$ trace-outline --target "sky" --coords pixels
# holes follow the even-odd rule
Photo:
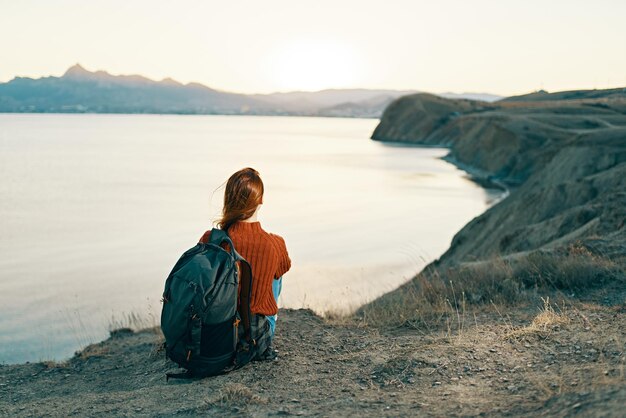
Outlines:
[[[435,92],[486,92],[503,95],[521,94],[540,89],[554,90],[626,87],[626,0],[528,0],[522,1],[500,0],[388,0],[380,1],[358,0],[242,0],[214,1],[208,0],[146,1],[0,0],[0,81],[7,81],[16,76],[37,77],[62,74],[71,65],[79,63],[89,70],[105,70],[113,74],[139,74],[158,80],[170,77],[182,82],[198,82],[220,90],[249,93],[336,88],[364,88],[405,89]]]

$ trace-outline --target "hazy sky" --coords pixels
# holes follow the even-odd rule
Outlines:
[[[553,90],[626,86],[626,0],[523,0],[456,0],[383,0],[317,0],[141,1],[137,0],[111,1],[0,0],[0,81],[8,81],[16,75],[36,77],[62,74],[69,65],[79,62],[89,70],[103,69],[115,74],[141,74],[156,79],[171,77],[182,82],[197,81],[217,89],[248,93],[345,87],[409,89],[437,92],[454,91],[488,92],[505,95],[523,93],[541,88]]]

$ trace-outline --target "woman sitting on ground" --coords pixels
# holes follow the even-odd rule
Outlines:
[[[251,168],[245,168],[236,172],[228,179],[225,190],[223,211],[218,226],[227,233],[234,245],[237,252],[251,264],[253,278],[250,305],[253,327],[259,327],[262,332],[265,327],[273,340],[278,309],[277,302],[282,283],[282,276],[290,269],[291,263],[284,240],[280,236],[264,231],[256,217],[263,202],[264,186],[258,172]],[[272,360],[276,358],[277,354],[270,341],[269,347],[256,359],[261,360]],[[207,243],[210,235],[210,229],[200,239],[200,243]]]

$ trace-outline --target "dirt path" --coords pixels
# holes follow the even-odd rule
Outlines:
[[[436,416],[479,415],[622,416],[626,398],[624,357],[626,306],[581,305],[566,312],[567,322],[550,324],[545,328],[526,328],[540,310],[531,307],[506,319],[492,314],[474,315],[462,331],[426,333],[403,329],[385,331],[351,324],[328,324],[307,310],[281,311],[276,346],[281,357],[275,362],[254,363],[228,375],[192,381],[165,381],[164,373],[175,368],[156,349],[159,337],[155,330],[136,333],[120,333],[104,342],[91,346],[65,364],[35,364],[0,366],[0,415],[15,416],[169,416],[173,415],[260,416],[286,415],[347,416]]]

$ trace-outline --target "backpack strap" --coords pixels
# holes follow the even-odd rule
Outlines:
[[[225,242],[227,242],[231,246],[232,242],[225,231],[217,228],[213,228],[210,233],[209,239],[208,243],[220,246]]]
[[[239,262],[240,281],[240,285],[238,303],[238,311],[243,324],[244,334],[244,338],[249,344],[252,340],[251,331],[251,320],[252,314],[250,308],[252,285],[253,280],[251,267],[248,261],[246,260],[237,252],[233,243],[226,231],[217,228],[213,228],[210,234],[210,238],[208,243],[220,246],[225,242],[230,246],[231,252],[236,262]]]
[[[245,259],[236,251],[234,244],[228,235],[224,230],[214,228],[211,230],[210,237],[208,243],[220,246],[226,242],[230,246],[231,252],[235,259],[235,261],[240,261]]]

